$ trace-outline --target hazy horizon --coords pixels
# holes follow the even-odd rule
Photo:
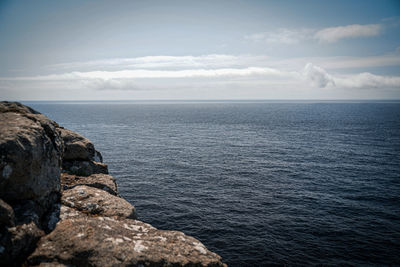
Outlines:
[[[143,101],[271,100],[400,100],[400,3],[396,1],[337,1],[333,2],[309,1],[300,2],[288,1],[164,1],[79,1],[57,2],[41,0],[32,2],[16,1],[1,1],[0,9],[0,100],[35,101],[81,101],[97,100],[102,101]]]

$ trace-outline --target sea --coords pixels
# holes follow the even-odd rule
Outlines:
[[[136,207],[139,219],[160,229],[181,231],[198,239],[209,249],[219,254],[229,266],[349,266],[365,266],[400,265],[400,101],[137,101],[99,102],[24,102],[62,125],[89,138],[101,152],[110,172],[116,179],[121,195]]]

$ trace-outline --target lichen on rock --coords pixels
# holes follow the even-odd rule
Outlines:
[[[34,253],[29,257],[29,263],[33,265],[43,262],[55,262],[75,266],[193,266],[224,266],[219,256],[209,250],[201,243],[195,239],[180,232],[159,230],[150,225],[136,220],[126,219],[118,220],[106,217],[93,217],[88,216],[67,219],[60,221],[54,231],[40,240],[38,247]]]

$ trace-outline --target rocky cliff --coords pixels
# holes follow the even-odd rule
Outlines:
[[[178,231],[159,230],[146,223],[137,220],[135,209],[131,204],[119,196],[115,179],[109,175],[107,165],[103,163],[101,154],[88,139],[59,125],[42,114],[17,102],[0,102],[0,266],[165,266],[227,266],[221,262],[221,257],[210,251],[199,241]]]

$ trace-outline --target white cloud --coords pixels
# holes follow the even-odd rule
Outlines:
[[[278,85],[283,86],[288,85],[311,86],[315,88],[377,88],[381,89],[390,88],[400,88],[400,77],[376,75],[369,73],[364,73],[348,75],[331,74],[321,67],[308,62],[300,71],[290,71],[282,69],[262,67],[251,67],[238,69],[232,68],[210,69],[193,69],[162,71],[158,70],[133,70],[76,72],[27,77],[0,78],[0,87],[4,88],[31,87],[38,88],[43,87],[65,89],[71,88],[75,89],[108,90],[162,90],[170,88],[201,88],[205,83],[209,87],[215,86],[216,89],[222,85],[231,84],[239,84],[244,87],[254,84],[264,84],[265,86]]]
[[[343,57],[319,58],[294,58],[282,60],[262,55],[257,56],[247,55],[215,55],[172,57],[160,56],[123,59],[114,59],[74,63],[63,70],[64,66],[55,69],[49,74],[45,75],[18,77],[0,77],[0,98],[17,99],[80,99],[111,99],[134,98],[150,99],[171,98],[179,99],[183,97],[188,98],[294,98],[324,98],[324,96],[339,98],[344,95],[348,96],[378,98],[385,94],[396,98],[400,97],[400,77],[376,75],[364,72],[358,74],[344,75],[334,71],[338,69],[374,66],[399,65],[399,55],[394,53],[381,56],[362,58]],[[69,71],[72,65],[76,67],[75,71]],[[144,63],[149,68],[140,68]],[[100,63],[96,69],[96,62]]]
[[[263,42],[269,44],[296,44],[303,40],[308,38],[313,31],[309,29],[294,29],[282,28],[275,31],[258,33],[252,34],[244,37],[247,39],[258,42]]]
[[[331,43],[336,42],[341,39],[349,38],[364,37],[370,37],[379,35],[383,27],[379,24],[374,24],[364,25],[354,24],[352,25],[343,26],[335,27],[331,27],[323,29],[318,31],[314,34],[314,38],[322,42]]]
[[[338,87],[351,88],[376,88],[381,90],[387,88],[395,88],[400,89],[400,77],[396,76],[386,76],[376,75],[367,72],[354,75],[340,76],[334,79]]]
[[[60,69],[64,70],[73,69],[98,69],[110,69],[114,70],[121,69],[155,69],[159,68],[166,69],[193,68],[217,68],[229,66],[238,66],[240,58],[232,55],[216,54],[209,54],[211,55],[191,56],[151,56],[127,58],[114,58],[81,62],[75,62],[56,64],[45,67],[48,69]]]
[[[323,88],[329,85],[333,85],[334,87],[335,83],[333,77],[326,72],[325,70],[320,67],[316,66],[311,63],[307,63],[302,72],[303,75],[315,86],[321,88]]]
[[[316,66],[311,63],[307,63],[302,72],[305,78],[309,80],[314,86],[321,88],[329,87],[346,88],[356,88],[363,89],[376,88],[380,89],[391,88],[395,88],[400,89],[400,77],[396,76],[390,76],[376,75],[366,72],[358,74],[346,75],[332,75],[326,72],[323,68]]]
[[[208,78],[229,77],[252,76],[260,75],[273,76],[286,76],[291,74],[272,68],[249,67],[238,69],[231,68],[211,69],[197,69],[175,70],[168,71],[160,70],[131,70],[109,71],[74,72],[69,73],[45,75],[43,76],[19,77],[13,78],[2,78],[2,80],[13,80],[38,81],[67,80],[84,79],[100,79],[104,80],[119,79],[138,79],[161,78]]]
[[[352,25],[334,27],[330,27],[317,30],[318,29],[300,28],[294,29],[282,28],[274,31],[255,33],[250,35],[246,35],[244,38],[256,42],[260,42],[270,44],[285,44],[287,45],[296,44],[302,41],[310,40],[314,39],[324,43],[333,43],[345,38],[368,37],[378,36],[381,32],[384,26],[380,24],[374,24],[364,25],[354,24]]]

